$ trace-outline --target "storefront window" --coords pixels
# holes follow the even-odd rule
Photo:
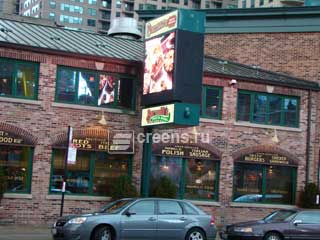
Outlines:
[[[204,86],[202,92],[202,110],[201,108],[202,113],[202,117],[209,118],[217,119],[221,119],[222,105],[222,88],[215,87],[209,86]]]
[[[187,159],[186,175],[185,198],[192,199],[217,199],[216,193],[217,169],[217,165],[215,161],[209,160],[191,159]]]
[[[177,198],[195,199],[202,200],[218,200],[218,176],[219,162],[211,160],[191,159],[172,157],[157,156],[152,158],[151,167],[150,196],[157,196],[162,188],[158,186],[161,185],[163,181],[170,181],[175,187]]]
[[[299,99],[296,97],[291,97],[272,94],[261,93],[244,91],[239,91],[238,97],[237,110],[237,121],[246,121],[260,124],[275,125],[280,126],[295,127],[299,127]]]
[[[295,179],[296,169],[297,168],[285,166],[277,166],[261,165],[251,164],[235,163],[234,188],[234,200],[232,200],[236,202],[259,203],[269,203],[290,204],[294,204]]]
[[[68,164],[68,176],[66,190],[67,194],[77,194],[94,195],[109,196],[110,184],[112,184],[113,180],[121,176],[129,174],[129,169],[130,155],[110,155],[104,152],[83,151],[77,150],[76,164]],[[50,192],[53,193],[61,192],[61,190],[64,172],[64,164],[66,151],[62,149],[55,149],[53,152],[53,160],[51,177]]]
[[[0,166],[3,170],[6,178],[7,178],[6,187],[6,192],[17,193],[30,193],[31,183],[32,163],[33,151],[34,150],[30,147],[10,146],[4,145],[0,145]]]
[[[106,107],[114,107],[128,109],[135,109],[135,83],[134,79],[105,73],[101,73],[93,71],[81,70],[63,67],[59,67],[57,77],[57,87],[56,100],[60,102]]]
[[[38,64],[27,62],[17,61],[12,59],[8,59],[0,58],[0,96],[17,97],[21,98],[34,99],[36,98],[37,83],[38,73]]]

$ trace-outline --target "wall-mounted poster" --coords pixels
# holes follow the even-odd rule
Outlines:
[[[144,82],[143,95],[153,93],[161,92],[167,90],[172,90],[173,84],[174,57],[175,55],[175,32],[171,32],[160,37],[156,38],[146,41],[145,48],[145,61],[144,78]]]

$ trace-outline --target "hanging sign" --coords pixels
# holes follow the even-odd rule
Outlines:
[[[73,144],[72,139],[72,128],[71,126],[69,130],[68,143],[68,149],[67,153],[68,151],[67,162],[69,164],[76,164],[76,160],[77,148],[75,144]]]
[[[174,121],[174,104],[169,104],[171,105],[166,105],[155,107],[144,109],[142,111],[142,120],[141,125],[144,126],[149,126],[156,125],[173,123]]]

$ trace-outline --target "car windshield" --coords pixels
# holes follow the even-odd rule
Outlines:
[[[108,204],[99,210],[99,213],[118,214],[117,213],[121,212],[124,208],[134,201],[133,199],[125,199],[121,200],[118,200],[109,204]]]
[[[266,217],[265,216],[264,221],[269,222],[276,222],[280,221],[281,222],[285,221],[289,221],[296,212],[297,211],[291,210],[281,210],[272,213]]]

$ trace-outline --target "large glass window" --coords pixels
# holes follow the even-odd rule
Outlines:
[[[4,145],[0,145],[0,166],[3,170],[7,181],[6,184],[6,192],[19,193],[30,193],[31,185],[32,164],[33,152],[33,148],[29,147],[11,146]]]
[[[61,67],[59,66],[57,76],[56,100],[60,102],[107,107],[115,107],[127,109],[134,109],[135,105],[135,82],[133,78],[113,75],[105,73]]]
[[[283,166],[279,166],[259,165],[253,164],[235,163],[234,186],[234,193],[233,198],[235,202],[264,203],[294,204],[295,186],[296,172],[296,168],[292,167]]]
[[[157,196],[162,189],[161,184],[171,182],[171,185],[175,186],[176,194],[176,198],[198,199],[211,200],[218,200],[218,185],[219,165],[219,161],[196,159],[187,159],[171,157],[162,157],[158,156],[152,158],[151,167],[150,196]]]
[[[109,196],[110,192],[110,187],[114,179],[116,179],[121,176],[129,175],[129,165],[132,158],[128,155],[109,155],[104,152],[97,152],[77,150],[76,164],[68,164],[68,174],[66,190],[67,194],[77,194],[94,195]],[[51,177],[50,192],[52,193],[61,192],[61,190],[64,172],[64,164],[66,151],[62,149],[55,149],[53,152],[53,159]]]
[[[28,62],[14,61],[16,60],[0,58],[0,96],[17,97],[22,98],[35,99],[37,94],[38,70],[39,65],[34,63]]]
[[[237,110],[237,121],[246,121],[255,123],[272,125],[292,127],[299,127],[299,98],[272,94],[260,93],[255,92],[239,91],[238,97]]]
[[[213,87],[209,86],[204,86],[202,92],[202,107],[201,111],[202,113],[202,117],[209,118],[217,119],[221,119],[222,105],[222,88]]]

